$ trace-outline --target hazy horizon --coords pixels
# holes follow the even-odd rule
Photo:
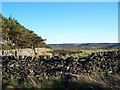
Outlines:
[[[108,42],[109,43],[105,42],[101,43],[103,42],[99,43],[49,43],[52,44],[111,44],[113,43],[110,43]],[[117,44],[118,42],[114,43],[113,44]]]

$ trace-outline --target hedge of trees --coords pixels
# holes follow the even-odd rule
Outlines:
[[[3,42],[2,47],[4,49],[12,49],[16,47],[17,48],[33,48],[37,47],[35,48],[42,47],[48,47],[45,43],[44,41],[47,39],[42,39],[40,35],[39,37],[38,35],[34,33],[34,31],[28,29],[23,26],[16,20],[15,19],[14,17],[13,19],[11,15],[9,18],[5,18],[4,16],[0,15],[0,16],[2,19],[2,39],[3,37],[2,42]]]

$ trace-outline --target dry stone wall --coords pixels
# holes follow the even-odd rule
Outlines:
[[[52,58],[48,57],[41,56],[37,57],[25,56],[26,57],[19,56],[19,59],[17,59],[13,56],[4,56],[2,57],[3,63],[2,61],[3,67],[3,83],[6,79],[7,80],[12,77],[14,77],[18,79],[23,82],[26,81],[29,76],[32,77],[34,76],[35,77],[40,81],[45,78],[49,78],[52,76],[56,77],[66,75],[78,75],[86,73],[91,74],[94,72],[96,72],[103,73],[107,75],[112,74],[120,74],[120,60],[119,62],[120,56],[120,52],[118,51],[114,51],[112,52],[101,52],[93,53],[89,56],[85,58],[75,58],[71,57],[63,58],[58,56],[50,57]]]
[[[11,56],[9,55],[18,56],[34,56],[35,54],[33,49],[26,48],[28,49],[23,49],[9,50],[1,50],[0,53],[4,56]],[[51,51],[51,49],[43,48],[35,48],[35,50],[38,56],[39,55],[43,55],[47,54],[50,55],[50,54],[46,52]]]

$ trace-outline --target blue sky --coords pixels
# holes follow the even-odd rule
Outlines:
[[[117,2],[79,2],[73,3],[75,2],[55,2],[57,3],[53,2],[27,2],[3,2],[2,5],[2,12],[3,16],[8,17],[11,15],[12,15],[12,17],[19,21],[22,25],[31,30],[32,30],[39,35],[43,37],[41,38],[47,39],[46,43],[50,44],[55,43],[102,43],[107,42],[111,43],[118,42],[118,6]]]

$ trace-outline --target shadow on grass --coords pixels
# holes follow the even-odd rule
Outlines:
[[[58,81],[53,82],[52,87],[52,89],[50,90],[59,90],[57,89],[62,90],[112,90],[114,89],[106,88],[103,86],[99,84],[95,84],[86,82],[74,82],[76,81],[72,82],[74,81],[68,82],[70,81],[63,81],[63,79],[61,83],[59,79]]]
[[[41,88],[32,87],[32,86],[28,88],[27,87],[27,86],[22,87],[18,88],[16,87],[15,89],[14,87],[10,88],[9,87],[3,90],[113,90],[115,89],[106,88],[103,86],[99,84],[93,83],[84,82],[72,81],[65,80],[60,78],[60,79],[53,80],[51,83],[47,82],[43,84],[45,85],[41,86]]]

